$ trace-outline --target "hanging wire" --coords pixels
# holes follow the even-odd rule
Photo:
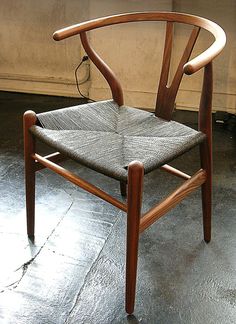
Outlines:
[[[80,86],[79,81],[78,75],[78,71],[82,64],[87,60],[88,60],[88,56],[83,56],[82,60],[81,61],[75,69],[74,74],[75,74],[76,86],[79,93],[81,97],[87,100],[92,102],[96,102],[96,101],[82,94],[82,93],[79,86]]]

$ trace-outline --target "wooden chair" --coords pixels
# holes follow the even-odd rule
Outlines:
[[[225,33],[218,25],[213,22],[203,18],[185,14],[168,12],[137,12],[117,15],[96,19],[68,27],[55,32],[53,38],[58,41],[79,34],[83,46],[91,61],[96,65],[107,81],[111,89],[113,99],[49,112],[36,115],[33,111],[27,111],[24,116],[25,170],[26,188],[27,230],[29,238],[34,236],[35,192],[35,172],[44,168],[48,168],[87,191],[101,198],[127,213],[126,289],[126,310],[130,315],[134,310],[139,235],[157,220],[165,214],[191,192],[201,186],[202,196],[204,240],[209,243],[211,236],[212,159],[211,111],[212,99],[212,60],[223,50],[226,40]],[[155,115],[148,112],[125,106],[123,102],[123,97],[121,85],[113,72],[98,55],[90,45],[87,38],[88,31],[110,25],[143,21],[166,21],[166,34],[161,74],[157,96]],[[191,75],[204,67],[204,75],[199,112],[199,126],[197,131],[171,120],[176,96],[183,74]],[[141,216],[143,176],[158,167],[186,181],[166,198]],[[102,190],[80,178],[57,164],[64,158],[70,158],[90,168],[120,181],[121,193],[125,196],[127,184],[127,203],[118,200]],[[173,36],[173,27],[175,23],[180,23],[192,25],[192,31],[171,85],[167,86],[170,65]],[[166,164],[178,156],[186,152],[196,145],[200,145],[200,152],[201,168],[194,175],[190,176]],[[212,34],[215,39],[212,45],[198,56],[189,61],[190,56],[201,28]],[[43,157],[35,152],[35,143],[36,139],[48,144],[55,149],[56,153]]]

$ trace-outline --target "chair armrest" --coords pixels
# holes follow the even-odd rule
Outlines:
[[[91,21],[84,22],[60,29],[53,33],[53,39],[57,41],[59,41],[67,38],[81,33],[92,29],[99,28],[98,22],[102,19],[98,18],[100,19],[95,19]]]
[[[215,40],[213,44],[206,50],[202,53],[184,65],[184,73],[189,75],[195,73],[210,62],[221,52],[225,45],[226,41],[226,37],[225,33],[221,27],[215,23],[207,19],[199,17],[186,14],[167,12],[139,12],[133,13],[121,14],[99,18],[88,21],[70,26],[56,31],[53,35],[53,40],[59,41],[72,36],[94,29],[111,25],[129,22],[142,21],[168,21],[191,24],[192,25],[198,26],[209,31],[210,33],[214,35]]]
[[[226,37],[225,33],[221,27],[217,25],[216,26],[218,27],[215,27],[215,32],[217,31],[217,35],[215,34],[215,40],[213,44],[206,50],[202,53],[188,62],[184,65],[184,73],[188,75],[190,75],[196,72],[205,66],[209,63],[216,57],[218,56],[224,47],[226,43]]]

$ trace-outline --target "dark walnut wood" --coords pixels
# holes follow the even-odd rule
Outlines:
[[[57,31],[53,34],[53,38],[58,41],[81,33],[87,31],[111,25],[131,22],[142,21],[165,21],[182,23],[200,27],[212,33],[215,38],[215,42],[205,51],[189,62],[185,64],[184,69],[185,74],[191,74],[203,67],[216,57],[222,50],[225,46],[226,38],[225,34],[222,28],[215,23],[207,19],[200,17],[187,14],[168,12],[137,12],[135,13],[131,13],[109,16],[96,19],[74,25],[61,29]]]
[[[35,173],[36,169],[35,166],[35,162],[32,158],[32,156],[35,152],[35,141],[29,130],[30,127],[36,124],[37,119],[36,114],[32,111],[26,111],[23,118],[24,140],[24,149],[25,171],[25,179],[26,201],[26,205],[27,227],[27,233],[30,238],[34,238],[35,220]]]
[[[162,68],[159,85],[156,104],[155,115],[166,120],[170,120],[175,106],[175,102],[178,89],[184,73],[184,66],[187,62],[191,54],[201,28],[197,27],[194,27],[190,36],[187,44],[171,84],[169,86],[168,84],[171,56],[173,44],[173,22],[168,21],[166,29],[166,37],[163,57]]]
[[[142,202],[143,180],[144,172],[143,163],[136,161],[129,163],[128,170],[128,199],[127,222],[127,242],[126,265],[126,311],[128,314],[132,314],[134,310],[136,283],[137,272],[138,250],[139,231],[141,212]]]
[[[211,238],[211,207],[212,185],[212,146],[211,123],[212,91],[212,61],[224,48],[226,40],[225,34],[221,27],[213,22],[203,18],[185,14],[169,12],[139,12],[110,16],[96,19],[68,27],[55,32],[53,36],[55,40],[61,40],[79,34],[85,51],[106,79],[111,89],[113,99],[121,106],[123,105],[123,94],[121,85],[114,73],[90,45],[86,33],[91,30],[111,25],[139,21],[166,21],[166,34],[163,57],[163,63],[157,97],[155,115],[167,120],[171,119],[176,96],[183,74],[192,74],[204,67],[204,76],[199,113],[199,130],[206,135],[206,139],[200,146],[201,168],[192,176],[165,164],[159,168],[185,180],[178,188],[157,205],[153,207],[142,216],[141,212],[144,169],[142,163],[135,161],[130,163],[128,167],[128,184],[120,182],[121,193],[125,197],[127,188],[127,204],[120,201],[102,190],[87,182],[71,172],[58,165],[65,157],[57,152],[44,157],[35,152],[35,140],[29,131],[30,127],[36,123],[37,119],[35,113],[31,111],[26,112],[24,116],[25,173],[27,224],[27,232],[30,237],[34,237],[35,176],[35,172],[44,168],[48,168],[76,185],[108,202],[127,213],[127,242],[126,265],[126,311],[130,314],[134,311],[138,253],[138,243],[140,234],[197,188],[201,187],[202,191],[204,241],[209,242]],[[173,41],[173,29],[175,23],[182,23],[192,25],[192,31],[174,77],[170,85],[168,83]],[[211,46],[196,57],[189,61],[192,51],[201,29],[205,29],[213,35],[215,39]]]
[[[199,120],[198,124],[199,130],[206,134],[206,141],[200,145],[200,149],[201,167],[206,171],[207,177],[205,183],[202,184],[202,200],[203,218],[204,240],[209,243],[211,239],[211,226],[212,202],[211,204],[212,196],[212,112],[212,102],[213,84],[213,80],[212,61],[206,65],[204,72],[204,78],[203,82],[201,98],[199,112]]]
[[[123,93],[120,82],[119,82],[114,73],[111,69],[100,57],[94,50],[90,45],[89,43],[85,32],[81,33],[80,34],[81,42],[85,50],[89,57],[99,70],[107,81],[110,87],[114,101],[120,106],[122,106],[124,102],[123,99]]]

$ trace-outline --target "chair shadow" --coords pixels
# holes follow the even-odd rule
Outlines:
[[[127,315],[126,320],[127,318],[127,323],[134,324],[140,323],[140,321],[133,315]]]
[[[30,236],[29,235],[28,240],[30,246],[35,245],[35,237],[34,236]]]

